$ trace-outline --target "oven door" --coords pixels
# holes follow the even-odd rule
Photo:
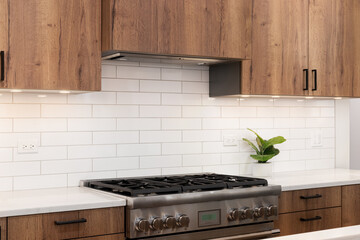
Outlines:
[[[175,240],[241,240],[260,239],[277,236],[281,231],[278,229],[274,229],[273,222],[267,222],[269,223],[252,224],[234,227],[230,227],[214,229],[184,233],[163,236],[159,236],[146,238],[146,240],[170,240],[168,239]]]

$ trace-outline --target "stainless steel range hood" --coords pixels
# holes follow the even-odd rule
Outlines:
[[[184,56],[164,55],[160,55],[141,53],[128,52],[118,51],[108,51],[102,53],[102,60],[122,60],[135,61],[139,61],[139,59],[157,59],[164,60],[161,62],[165,62],[177,64],[188,64],[207,65],[211,65],[229,62],[240,61],[242,60],[240,59],[218,58],[206,58],[194,56]]]

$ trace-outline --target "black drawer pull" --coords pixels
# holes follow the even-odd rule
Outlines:
[[[309,80],[308,82],[309,79],[308,78],[309,74],[308,69],[304,69],[303,71],[305,74],[305,87],[303,89],[304,91],[309,90]]]
[[[312,91],[317,91],[317,71],[315,68],[313,71],[312,69],[313,79],[313,85],[314,83]]]
[[[0,69],[0,81],[4,81],[5,79],[5,56],[4,51],[0,51],[0,60],[1,64]]]
[[[315,194],[317,195],[307,196],[300,196],[300,199],[306,199],[304,200],[308,199],[311,199],[320,198],[323,196],[320,194]]]
[[[317,217],[309,218],[300,218],[300,221],[305,221],[303,222],[310,221],[320,220],[323,218],[319,216],[315,216]]]
[[[66,221],[56,221],[54,222],[56,226],[57,225],[65,225],[69,224],[84,223],[88,221],[84,218],[81,218],[81,219]]]

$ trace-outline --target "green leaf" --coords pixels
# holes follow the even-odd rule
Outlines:
[[[263,149],[266,150],[267,148],[276,144],[280,144],[286,141],[286,139],[285,138],[281,136],[277,136],[277,137],[272,138],[266,141],[265,142],[263,145]]]
[[[275,156],[275,154],[271,154],[267,155],[250,155],[251,157],[261,163],[265,163],[266,162]]]
[[[257,148],[250,140],[243,138],[243,141],[245,141],[255,150],[257,154],[260,154],[260,152]]]
[[[261,144],[258,143],[259,146],[263,146],[265,142],[265,140],[260,137],[254,130],[247,128],[247,129],[255,134],[259,140],[259,141]]]
[[[278,149],[273,146],[268,147],[264,152],[264,155],[275,155],[275,156],[279,154],[280,153],[279,149]]]

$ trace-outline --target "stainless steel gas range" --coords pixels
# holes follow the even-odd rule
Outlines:
[[[138,178],[91,180],[82,181],[82,186],[89,187],[114,194],[118,194],[127,199],[126,214],[126,239],[167,240],[203,240],[207,239],[218,240],[259,239],[272,236],[280,231],[274,228],[274,221],[278,216],[278,197],[281,191],[281,186],[274,185],[270,186],[265,179],[207,173],[205,174],[183,175],[163,176]]]

